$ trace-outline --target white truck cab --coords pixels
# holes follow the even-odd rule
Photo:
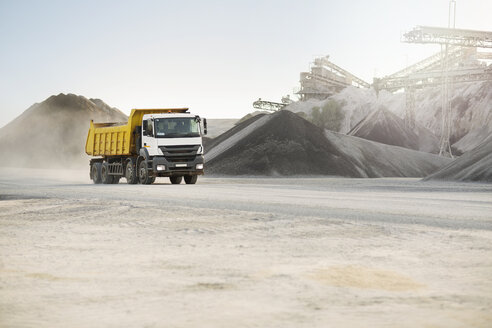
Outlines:
[[[147,172],[155,177],[163,176],[167,176],[171,178],[171,182],[175,182],[179,183],[183,177],[191,181],[186,183],[194,183],[198,175],[203,174],[204,165],[203,152],[202,135],[206,134],[206,119],[203,120],[203,131],[201,125],[202,121],[199,116],[188,113],[160,113],[158,114],[145,114],[142,119],[141,140],[140,156],[145,158]]]

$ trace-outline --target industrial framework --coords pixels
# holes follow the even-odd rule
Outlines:
[[[444,81],[443,70],[443,63],[448,67],[447,77],[451,84],[456,83],[478,81],[492,80],[492,67],[488,67],[480,64],[479,59],[492,59],[492,53],[480,52],[475,48],[455,47],[449,47],[447,60],[443,60],[443,53],[440,52],[402,70],[382,78],[375,78],[373,84],[374,89],[378,92],[382,90],[393,92],[404,90],[406,95],[405,124],[412,129],[415,125],[415,94],[416,90],[428,87],[442,86]]]
[[[455,29],[456,0],[451,0],[449,4],[448,27],[417,26],[411,31],[403,35],[401,42],[427,44],[438,44],[442,47],[440,52],[393,74],[380,78],[375,78],[372,85],[359,78],[330,61],[328,56],[316,58],[312,64],[309,72],[300,72],[300,87],[296,93],[302,101],[313,99],[323,100],[327,98],[349,86],[353,86],[361,88],[374,88],[377,94],[382,90],[393,92],[404,90],[406,98],[406,104],[404,121],[407,127],[415,129],[415,91],[427,87],[440,86],[442,90],[442,119],[439,154],[453,157],[450,143],[451,127],[451,107],[449,91],[454,83],[492,80],[492,65],[487,66],[479,60],[492,60],[492,53],[478,51],[479,48],[492,48],[492,32],[463,29]],[[272,111],[280,110],[291,102],[290,98],[280,103],[260,100],[253,102],[255,108]]]
[[[253,102],[253,106],[254,108],[266,111],[272,111],[272,112],[280,110],[291,103],[292,103],[292,100],[290,99],[290,95],[288,95],[284,97],[283,96],[280,103],[276,102],[262,100],[260,97],[257,101]]]
[[[322,100],[340,91],[348,86],[353,86],[363,88],[370,88],[370,84],[361,79],[344,69],[329,61],[329,56],[325,56],[323,57],[315,58],[309,72],[300,72],[300,88],[296,93],[300,98],[301,100],[316,99]]]
[[[300,72],[300,88],[295,92],[299,97],[300,100],[316,99],[323,100],[334,94],[339,92],[348,86],[354,86],[362,88],[371,88],[370,84],[361,79],[335,64],[330,61],[328,55],[323,57],[315,58],[310,68],[310,72]],[[253,103],[253,107],[259,109],[267,111],[275,111],[280,110],[292,102],[289,96],[282,98],[281,102],[264,101],[260,98]]]
[[[492,32],[487,31],[483,31],[463,29],[459,29],[449,26],[448,28],[424,26],[417,26],[411,31],[404,34],[404,42],[428,44],[440,44],[452,46],[483,48],[492,48]]]
[[[449,92],[452,85],[458,82],[492,80],[492,67],[484,66],[475,61],[475,65],[464,68],[460,64],[465,63],[470,63],[470,60],[466,61],[471,55],[476,59],[486,59],[490,58],[490,54],[477,52],[477,48],[492,48],[492,32],[457,29],[454,28],[454,18],[452,19],[451,12],[454,12],[455,1],[451,1],[450,6],[450,23],[448,28],[443,28],[419,26],[412,31],[407,33],[403,37],[403,42],[414,43],[433,43],[441,45],[441,68],[440,73],[435,71],[428,71],[423,76],[430,79],[433,74],[433,78],[442,88],[442,124],[440,142],[440,155],[448,154],[453,157],[450,143],[451,127],[451,105]],[[414,105],[411,100],[407,107],[407,112],[410,112],[412,122],[414,122]],[[453,46],[457,46],[461,51],[460,56],[454,56]],[[415,88],[416,81],[411,81],[409,85],[410,91]],[[456,65],[457,58],[462,60],[458,61],[460,65]],[[414,98],[414,94],[409,97]]]
[[[451,107],[449,91],[453,83],[492,80],[492,66],[481,64],[480,59],[492,59],[492,53],[478,51],[477,48],[492,48],[492,32],[461,29],[455,29],[456,1],[451,0],[449,4],[448,21],[448,28],[438,27],[418,26],[403,35],[402,41],[407,43],[438,44],[442,47],[440,52],[398,72],[380,79],[374,79],[374,87],[376,91],[385,90],[393,92],[401,89],[405,90],[406,99],[405,122],[408,127],[415,128],[415,90],[430,86],[441,86],[442,111],[441,118],[442,118],[439,154],[453,157],[450,143],[451,127]]]

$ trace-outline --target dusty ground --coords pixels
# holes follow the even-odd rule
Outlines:
[[[85,172],[30,171],[2,169],[0,175],[0,327],[491,327],[492,316],[492,185],[424,182],[413,179],[339,179],[333,178],[265,179],[250,178],[238,179],[202,178],[196,186],[160,184],[148,186],[110,185],[91,185]]]

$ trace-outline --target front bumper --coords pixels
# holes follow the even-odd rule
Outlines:
[[[172,161],[172,162],[162,156],[157,156],[153,158],[152,163],[152,169],[155,176],[162,177],[176,176],[191,175],[204,175],[204,169],[196,169],[197,164],[204,164],[204,159],[202,155],[197,155],[194,160],[190,161],[182,161],[178,162]],[[165,165],[165,170],[158,171],[157,168],[158,165]]]

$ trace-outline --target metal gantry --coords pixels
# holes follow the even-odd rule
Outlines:
[[[492,80],[492,66],[481,65],[477,60],[482,59],[492,59],[492,53],[486,52],[478,52],[476,48],[492,48],[492,32],[460,29],[455,28],[456,1],[451,0],[449,4],[448,23],[448,28],[423,26],[418,26],[411,31],[403,35],[402,41],[410,43],[426,43],[441,44],[440,52],[400,71],[380,79],[374,79],[373,85],[377,92],[381,90],[387,90],[391,92],[404,89],[406,94],[405,122],[410,128],[415,126],[415,90],[429,86],[441,86],[442,112],[442,120],[440,144],[440,155],[448,154],[453,157],[450,144],[451,126],[451,114],[450,91],[454,83],[463,82]]]
[[[393,92],[404,89],[406,102],[405,109],[405,120],[406,126],[413,128],[415,125],[415,97],[416,91],[423,88],[440,86],[443,88],[442,93],[442,99],[449,99],[449,86],[457,83],[492,80],[492,66],[486,66],[478,64],[477,59],[488,59],[488,57],[481,54],[489,54],[487,53],[479,53],[476,48],[449,47],[447,59],[445,61],[442,51],[402,70],[391,75],[378,79],[374,79],[373,86],[378,93],[381,89]],[[442,135],[446,136],[450,130],[445,125],[451,122],[448,119],[443,122]],[[444,148],[451,149],[444,138],[441,142]],[[443,74],[443,64],[447,62],[446,74]],[[446,111],[446,107],[449,102],[443,101],[444,111]],[[463,63],[468,63],[468,66],[462,67]],[[442,87],[447,84],[446,90]]]
[[[481,31],[455,28],[456,6],[456,0],[449,1],[448,24],[447,28],[440,27],[418,26],[411,31],[404,34],[402,40],[403,42],[424,44],[429,43],[441,45],[441,75],[440,79],[442,90],[442,124],[439,155],[449,154],[453,158],[450,142],[451,128],[451,106],[449,92],[453,83],[460,79],[477,80],[488,80],[492,79],[490,69],[484,67],[481,71],[469,72],[465,72],[462,76],[451,69],[452,65],[451,60],[454,46],[475,48],[476,57],[482,57],[489,58],[490,54],[476,52],[476,48],[492,48],[492,32],[488,31]]]
[[[403,35],[402,41],[409,43],[429,43],[441,45],[441,51],[393,74],[380,78],[375,78],[372,85],[357,77],[330,61],[328,56],[316,58],[310,67],[310,72],[300,72],[300,88],[294,92],[301,100],[316,99],[322,100],[327,98],[349,86],[353,86],[361,88],[374,88],[377,95],[381,89],[393,92],[404,89],[406,104],[404,121],[407,127],[415,129],[415,99],[416,91],[426,87],[441,86],[442,112],[442,121],[440,147],[440,155],[447,154],[452,157],[450,141],[451,129],[451,114],[450,91],[454,83],[492,80],[492,66],[480,62],[481,59],[492,60],[492,52],[479,52],[476,48],[492,48],[492,31],[480,31],[455,28],[456,0],[451,0],[449,3],[448,28],[438,27],[418,26],[411,31]],[[291,102],[283,99],[281,103],[259,100],[252,103],[255,108],[271,111],[280,110]]]
[[[403,42],[411,43],[434,44],[440,44],[452,46],[472,47],[481,48],[492,48],[492,32],[473,30],[438,27],[424,26],[417,26],[411,31],[404,34],[402,38]]]
[[[260,97],[257,101],[253,102],[253,106],[254,108],[263,110],[268,111],[277,111],[282,109],[293,101],[291,100],[289,95],[288,95],[284,97],[282,97],[281,103],[262,100]]]
[[[387,90],[393,92],[405,88],[405,86],[409,84],[411,85],[416,84],[424,86],[435,85],[436,83],[436,78],[440,78],[443,59],[441,51],[435,54],[397,72],[379,79],[375,79],[373,85],[377,91],[382,90]],[[448,66],[458,66],[458,64],[473,60],[479,57],[476,48],[449,47],[448,56],[447,55]],[[470,69],[463,68],[459,70],[458,75],[463,74],[467,74]]]
[[[460,60],[462,56],[453,56],[457,53],[456,49],[464,49],[469,46],[474,50],[462,50],[473,55],[478,59],[483,58],[488,59],[492,57],[491,53],[477,52],[476,48],[492,48],[492,32],[458,29],[454,29],[454,20],[451,19],[452,5],[455,1],[451,1],[450,6],[450,13],[449,28],[418,26],[412,31],[404,34],[403,41],[410,43],[432,43],[441,45],[441,68],[440,77],[434,72],[428,72],[427,77],[432,77],[435,83],[441,83],[442,89],[442,124],[440,144],[440,155],[447,153],[452,157],[450,141],[451,129],[451,115],[450,90],[454,83],[464,81],[471,81],[492,80],[492,69],[489,67],[479,67],[467,69],[453,69],[454,59]]]
[[[349,86],[354,86],[362,88],[369,88],[370,84],[352,74],[346,70],[329,61],[329,56],[325,56],[323,57],[315,58],[314,62],[311,67],[309,72],[300,72],[300,89],[296,92],[300,97],[301,100],[305,100],[314,98],[323,100]]]

